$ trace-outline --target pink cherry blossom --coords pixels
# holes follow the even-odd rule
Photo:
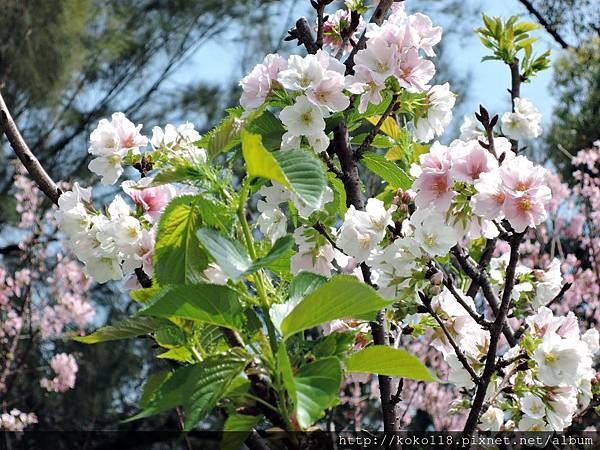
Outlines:
[[[475,140],[465,142],[456,140],[450,146],[450,150],[453,162],[452,171],[453,178],[459,181],[463,181],[473,183],[477,181],[482,173],[490,171],[498,167],[498,163],[495,157],[488,150],[484,148]]]
[[[240,85],[242,89],[242,94],[240,100],[240,104],[245,110],[250,111],[256,109],[262,105],[272,90],[274,81],[277,80],[279,72],[286,68],[286,61],[277,54],[269,54],[264,59],[262,63],[256,65],[249,74],[240,81]]]
[[[176,196],[176,191],[173,186],[167,184],[151,187],[152,178],[144,178],[137,183],[129,180],[122,183],[121,187],[125,193],[129,195],[134,202],[153,223],[159,218],[167,204]]]

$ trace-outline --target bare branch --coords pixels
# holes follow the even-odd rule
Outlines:
[[[541,14],[534,6],[529,0],[519,0],[531,14],[535,16],[537,20],[546,30],[563,49],[568,49],[570,46],[560,35],[552,26]]]
[[[458,359],[469,374],[476,385],[480,382],[479,378],[467,360],[460,348],[447,328],[444,323],[431,307],[431,300],[421,292],[418,292],[422,302],[430,315],[434,318],[442,330],[448,341],[454,350],[456,354]]]
[[[0,129],[6,136],[13,150],[37,185],[54,204],[58,204],[58,200],[62,192],[61,190],[44,169],[23,138],[7,107],[1,94],[0,95]]]
[[[296,21],[295,29],[294,27],[288,31],[288,35],[284,40],[289,41],[298,40],[298,45],[304,45],[308,53],[313,54],[317,52],[318,48],[316,43],[312,34],[311,28],[306,18],[302,17]]]
[[[500,305],[490,333],[490,342],[483,373],[480,379],[468,418],[463,431],[462,437],[470,438],[476,429],[485,399],[487,388],[493,374],[496,369],[496,357],[500,336],[505,325],[515,282],[516,268],[519,258],[519,246],[522,240],[524,233],[514,234],[510,242],[510,256],[506,271],[506,275],[505,284]]]

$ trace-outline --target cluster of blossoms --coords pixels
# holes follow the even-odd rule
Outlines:
[[[0,414],[0,430],[4,430],[12,432],[22,432],[27,426],[38,423],[38,419],[34,413],[26,413],[22,412],[17,409],[13,409],[8,412]]]
[[[74,357],[65,353],[61,353],[55,355],[52,359],[50,365],[56,375],[53,379],[44,378],[40,380],[40,386],[50,392],[64,392],[70,389],[74,388],[76,376],[78,370],[78,366]]]
[[[501,122],[503,134],[511,139],[517,140],[522,139],[529,139],[536,138],[541,135],[542,131],[541,123],[542,121],[542,115],[532,102],[528,99],[524,98],[514,98],[514,112],[506,112],[502,117]]]
[[[272,180],[258,190],[256,226],[272,246],[292,228],[297,251],[289,258],[292,276],[307,270],[327,277],[335,273],[349,273],[374,285],[382,296],[408,307],[413,314],[401,313],[402,329],[397,338],[409,348],[436,349],[436,355],[427,356],[428,363],[453,383],[453,388],[428,386],[419,393],[412,407],[433,408],[432,398],[438,399],[438,405],[476,389],[474,378],[482,376],[492,337],[486,316],[479,316],[483,299],[469,297],[460,287],[444,287],[445,277],[438,267],[447,264],[449,252],[489,239],[525,236],[548,219],[548,213],[557,207],[560,192],[546,169],[513,152],[516,140],[537,137],[541,132],[541,115],[529,100],[516,98],[513,111],[502,116],[502,136],[495,137],[488,128],[484,134],[470,117],[461,128],[461,138],[446,145],[434,141],[410,168],[413,185],[409,191],[387,191],[367,201],[364,209],[339,207],[341,197],[332,180],[318,205],[307,205],[296,193]],[[347,49],[354,11],[362,2],[351,1],[346,3],[350,11],[339,11],[325,21],[325,42],[337,55],[321,50],[304,57],[269,55],[241,80],[242,120],[251,122],[268,108],[279,108],[280,151],[309,147],[325,159],[334,175],[340,171],[331,159],[329,131],[354,98],[359,115],[384,101],[411,120],[406,132],[414,142],[428,143],[442,134],[451,119],[455,98],[447,84],[430,86],[436,68],[430,60],[442,31],[421,14],[407,15],[400,4],[381,25],[366,25],[366,46],[355,54],[352,74],[337,58]],[[120,184],[125,196],[117,195],[104,212],[94,210],[91,190],[76,185],[59,199],[58,219],[77,257],[85,263],[85,270],[99,282],[128,279],[128,287],[137,286],[140,271],[152,275],[154,243],[159,221],[169,201],[184,194],[204,192],[198,189],[156,182],[143,165],[176,159],[196,162],[198,171],[207,158],[205,151],[194,144],[201,139],[191,124],[154,129],[151,140],[141,134],[141,129],[117,112],[110,121],[103,119],[91,136],[90,153],[96,157],[88,166],[107,184],[115,184],[127,165],[139,164],[143,179]],[[595,374],[591,364],[600,344],[595,329],[581,334],[574,314],[555,315],[547,307],[563,288],[563,268],[557,259],[516,266],[516,283],[511,293],[511,323],[526,327],[519,342],[511,348],[502,341],[498,353],[506,364],[492,378],[479,428],[483,430],[563,430],[590,401]],[[505,244],[499,239],[488,272],[493,294],[500,298],[504,293],[508,261]],[[42,380],[42,386],[52,391],[70,387],[77,367],[67,354],[54,359],[55,380]],[[325,326],[327,332],[351,329],[357,332],[357,347],[366,344],[364,322],[337,320]],[[281,331],[282,320],[301,298],[274,304],[269,311],[273,324]],[[231,280],[215,262],[209,262],[203,277],[212,283],[227,284]],[[453,411],[462,413],[469,405],[466,395],[453,405]],[[150,144],[153,151],[147,159],[143,147]],[[392,105],[391,97],[402,100]]]
[[[451,110],[455,102],[455,96],[449,90],[449,84],[432,86],[428,85],[435,73],[435,64],[419,55],[422,50],[426,56],[434,56],[433,46],[441,40],[441,28],[432,26],[431,19],[421,14],[407,15],[400,4],[394,12],[381,26],[369,24],[366,31],[368,39],[366,48],[357,52],[355,59],[354,74],[347,75],[345,66],[325,51],[320,49],[316,54],[303,57],[293,55],[286,61],[276,54],[269,55],[239,82],[243,91],[240,103],[247,113],[261,107],[269,98],[283,90],[285,95],[292,103],[281,111],[280,117],[287,130],[282,139],[282,149],[299,147],[301,137],[306,137],[310,146],[317,152],[324,151],[330,142],[325,133],[325,119],[332,113],[345,110],[349,105],[348,94],[360,95],[359,112],[365,112],[369,104],[378,105],[383,101],[382,92],[392,83],[411,93],[422,94],[414,125],[414,138],[425,143],[441,133],[452,117]],[[348,11],[341,11],[332,16],[329,26],[336,28],[336,20],[343,24]]]
[[[90,145],[88,152],[94,157],[88,167],[94,173],[100,176],[102,184],[113,185],[123,173],[123,166],[134,157],[140,155],[142,148],[151,143],[153,148],[164,148],[181,151],[201,160],[206,160],[206,152],[190,144],[200,139],[200,135],[194,129],[193,125],[189,123],[184,124],[176,128],[170,124],[166,126],[164,130],[159,127],[154,127],[151,140],[140,133],[143,125],[136,125],[126,118],[122,112],[112,114],[111,120],[105,119],[100,120],[97,127],[90,135]]]
[[[344,55],[350,52],[357,41],[360,34],[364,29],[365,24],[362,16],[359,16],[358,23],[353,31],[352,16],[352,10],[339,9],[328,16],[323,25],[323,44],[333,52],[336,56],[342,54]],[[351,2],[346,2],[347,8],[352,8]]]
[[[129,202],[120,195],[116,195],[104,213],[94,210],[91,189],[83,188],[76,183],[71,190],[60,197],[57,217],[62,231],[68,236],[71,249],[85,265],[85,271],[101,284],[110,280],[129,279],[128,287],[138,286],[135,269],[141,269],[147,274],[152,274],[154,241],[158,221],[167,204],[175,197],[196,192],[193,188],[169,184],[153,185],[153,177],[145,177],[138,181],[126,180],[120,185]],[[136,126],[121,113],[114,113],[110,122],[103,118],[90,136],[91,146],[89,151],[94,155],[102,155],[90,162],[90,169],[102,177],[102,183],[114,184],[123,172],[124,161],[141,156],[141,147],[150,142],[153,151],[159,151],[167,160],[178,158],[196,162],[206,162],[206,152],[192,144],[201,138],[190,122],[177,127],[169,124],[163,129],[155,126],[151,139],[140,134],[141,125]]]
[[[527,364],[516,362],[507,366],[505,378],[496,380],[497,388],[489,394],[489,401],[491,405],[481,417],[482,429],[495,431],[516,429],[520,431],[562,431],[570,425],[576,412],[588,406],[592,396],[592,383],[596,383],[596,373],[592,366],[594,357],[600,348],[599,332],[595,329],[590,329],[581,335],[578,320],[572,312],[565,316],[555,316],[550,309],[541,306],[536,314],[528,317],[525,322],[529,329],[520,345],[509,349],[503,357],[509,360],[521,354],[531,362]],[[513,388],[513,393],[500,392],[508,382]]]

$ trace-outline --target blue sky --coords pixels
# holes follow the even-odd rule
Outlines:
[[[442,3],[433,6],[434,2],[424,2],[421,10],[419,3],[409,0],[406,5],[409,12],[421,11],[431,16],[435,24],[442,25],[447,31],[446,40],[449,45],[449,56],[454,70],[472,73],[469,93],[460,111],[455,111],[455,126],[462,121],[461,114],[477,111],[480,103],[484,104],[490,112],[501,113],[508,109],[510,97],[506,90],[510,83],[508,68],[499,61],[480,62],[487,50],[482,46],[472,29],[481,25],[481,18],[480,14],[468,14],[464,22],[459,25],[466,33],[452,33],[448,30],[456,25],[448,22],[448,17],[435,13]],[[241,51],[238,43],[220,40],[210,42],[200,48],[178,72],[174,81],[180,83],[200,78],[213,83],[225,83],[238,80],[244,73],[239,63]],[[523,85],[521,95],[532,99],[544,116],[544,123],[548,124],[555,101],[549,88],[552,77],[552,68],[535,77],[534,82]],[[533,21],[524,8],[517,0],[506,0],[502,2],[495,0],[465,0],[468,11],[483,11],[490,15],[495,15],[506,18],[514,14],[521,15],[524,19]],[[553,60],[560,49],[543,29],[533,32],[541,38],[536,44],[537,54],[549,49],[556,50],[552,56]],[[306,8],[308,1],[296,1],[292,17],[299,17],[311,11]],[[262,60],[263,54],[257,54],[255,63]],[[275,26],[283,28],[279,20]]]

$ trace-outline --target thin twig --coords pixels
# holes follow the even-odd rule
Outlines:
[[[434,318],[442,330],[448,341],[454,350],[459,360],[465,369],[469,374],[475,384],[479,384],[479,378],[471,366],[462,352],[460,348],[447,328],[444,323],[431,307],[431,300],[421,292],[418,292],[422,302],[430,315]]]
[[[525,7],[529,12],[535,16],[538,21],[554,39],[563,49],[568,49],[570,46],[541,14],[533,5],[529,0],[519,0]]]
[[[506,271],[506,278],[500,306],[496,315],[490,335],[489,347],[483,372],[477,387],[476,393],[462,434],[462,438],[466,438],[469,442],[477,426],[485,399],[487,388],[496,369],[496,357],[500,336],[506,321],[516,277],[516,268],[519,258],[519,246],[522,240],[524,234],[524,233],[515,234],[509,243],[510,247],[510,256]]]
[[[385,121],[397,108],[397,103],[398,95],[397,93],[392,96],[390,103],[383,114],[364,140],[355,152],[356,158],[360,159],[362,155],[369,147],[381,129]]]
[[[58,204],[58,200],[62,192],[61,190],[44,169],[23,138],[7,107],[1,94],[0,95],[0,129],[7,137],[13,150],[25,167],[32,178],[44,193],[54,204]]]
[[[561,300],[565,294],[570,288],[573,284],[570,282],[566,282],[561,288],[561,289],[557,295],[544,306],[549,307],[555,303]]]

